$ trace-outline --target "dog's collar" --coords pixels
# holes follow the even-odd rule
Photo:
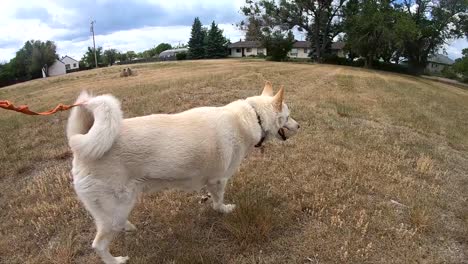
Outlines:
[[[258,123],[260,127],[261,131],[261,138],[257,144],[254,146],[257,148],[261,147],[263,143],[266,138],[266,132],[263,128],[261,118],[256,109],[253,105],[250,104],[250,105],[253,109],[256,115]]]

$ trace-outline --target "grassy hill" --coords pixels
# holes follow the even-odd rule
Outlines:
[[[338,66],[266,62],[253,60],[212,60],[132,65],[139,75],[133,77],[119,78],[120,66],[69,74],[65,76],[32,81],[0,90],[0,99],[7,99],[17,104],[28,104],[32,110],[46,110],[60,103],[72,103],[82,89],[87,89],[96,94],[111,93],[119,97],[126,117],[160,113],[176,113],[193,107],[211,105],[217,106],[260,93],[265,80],[270,80],[276,89],[283,84],[291,114],[301,125],[301,133],[287,142],[268,143],[263,151],[256,150],[244,162],[228,186],[226,200],[239,206],[233,214],[224,216],[213,211],[208,203],[202,203],[198,193],[167,192],[143,195],[129,218],[139,229],[134,233],[121,235],[114,241],[111,251],[119,255],[129,255],[131,263],[460,263],[468,261],[468,91],[453,86],[415,77]],[[101,263],[90,247],[95,232],[92,220],[75,196],[70,179],[71,155],[67,146],[64,130],[68,113],[61,113],[47,117],[32,117],[0,109],[0,263]]]

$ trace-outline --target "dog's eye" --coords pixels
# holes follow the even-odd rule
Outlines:
[[[286,123],[289,119],[289,116],[286,117]]]

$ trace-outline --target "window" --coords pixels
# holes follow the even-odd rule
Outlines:
[[[74,63],[73,66],[75,69],[77,67],[76,63]]]
[[[239,48],[237,48],[236,51],[237,53],[241,53],[241,49]]]
[[[264,55],[264,49],[263,48],[259,48],[258,50],[257,48],[257,54],[262,55]]]
[[[291,49],[290,54],[291,57],[297,57],[298,55],[298,50],[296,48],[292,48],[294,49]]]
[[[304,53],[308,54],[308,49],[306,48],[304,48]]]
[[[252,48],[248,48],[247,47],[246,52],[252,52]]]
[[[66,70],[70,70],[70,64],[66,64],[66,66],[65,64]]]

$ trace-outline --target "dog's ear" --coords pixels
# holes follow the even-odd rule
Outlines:
[[[267,82],[266,80],[264,88],[261,95],[264,96],[273,96],[273,89],[271,84],[268,80]]]
[[[280,112],[282,111],[282,106],[284,99],[284,89],[285,88],[281,87],[277,94],[273,97],[273,105],[276,111]]]

